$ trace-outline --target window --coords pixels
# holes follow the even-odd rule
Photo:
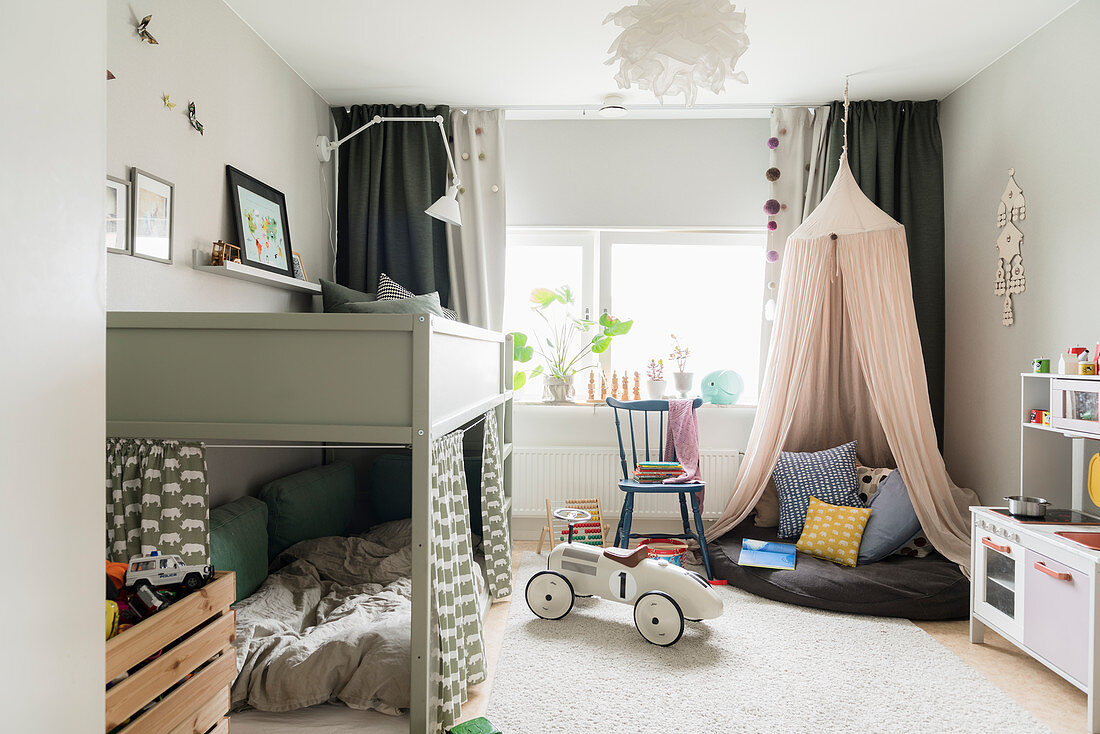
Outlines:
[[[756,404],[759,383],[766,237],[763,230],[730,232],[566,230],[559,231],[509,229],[504,328],[529,334],[540,322],[531,310],[530,293],[533,288],[569,286],[575,295],[576,315],[595,317],[604,312],[635,323],[629,334],[615,338],[609,351],[599,357],[598,367],[606,373],[640,372],[645,381],[645,367],[650,359],[663,359],[670,392],[675,363],[670,359],[673,332],[692,350],[685,370],[694,373],[696,394],[703,375],[718,369],[735,369],[746,383],[740,404]],[[542,380],[533,380],[520,394],[528,399],[538,399]],[[582,397],[588,380],[578,380],[577,391]]]

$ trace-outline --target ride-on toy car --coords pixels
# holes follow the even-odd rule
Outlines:
[[[592,516],[586,511],[573,508],[555,510],[555,516],[569,523],[568,541],[553,548],[549,555],[547,570],[536,573],[528,582],[525,593],[527,603],[536,616],[549,620],[561,619],[571,611],[577,596],[594,596],[634,606],[634,622],[641,636],[653,645],[666,646],[674,645],[683,634],[685,619],[692,621],[717,618],[723,613],[723,603],[706,579],[699,574],[661,560],[649,559],[645,546],[634,549],[602,548],[572,542],[573,524],[588,520]]]

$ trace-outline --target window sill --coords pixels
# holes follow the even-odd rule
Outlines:
[[[583,408],[606,409],[611,407],[602,402],[590,403],[575,402],[577,403],[554,403],[545,401],[525,400],[516,400],[513,405],[520,406],[536,406],[548,408],[564,408],[568,409],[579,408]],[[755,412],[758,406],[755,404],[744,404],[720,405],[705,403],[698,410],[720,410],[743,409],[747,411]]]

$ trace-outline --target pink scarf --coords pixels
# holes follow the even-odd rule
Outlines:
[[[676,457],[682,464],[684,472],[678,476],[665,479],[662,483],[685,483],[702,482],[699,464],[699,450],[698,431],[695,413],[692,409],[693,399],[677,399],[669,401],[668,422],[665,456],[665,460],[672,460],[674,452]],[[695,493],[702,513],[705,489],[701,489]]]

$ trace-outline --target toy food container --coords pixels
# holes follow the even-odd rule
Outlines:
[[[1041,424],[1047,426],[1051,426],[1051,414],[1049,410],[1040,410],[1041,416]]]
[[[1092,362],[1078,362],[1078,375],[1096,375],[1096,365]]]
[[[1035,358],[1032,364],[1034,373],[1038,373],[1045,374],[1050,373],[1050,358]]]
[[[1033,424],[1042,424],[1042,415],[1044,411],[1039,409],[1033,409],[1029,411],[1029,422]]]

